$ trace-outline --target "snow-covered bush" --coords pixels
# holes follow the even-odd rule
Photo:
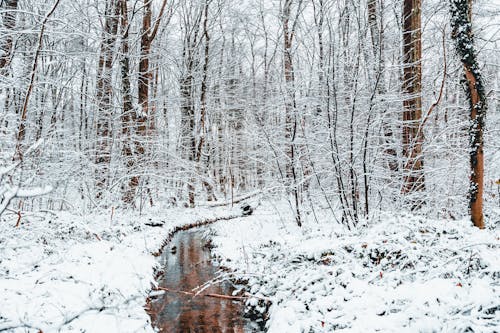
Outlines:
[[[0,161],[0,215],[6,211],[14,199],[19,198],[24,198],[40,196],[48,193],[52,190],[52,186],[30,186],[24,185],[23,176],[23,160],[19,160],[10,162],[4,161]],[[43,140],[39,140],[26,151],[25,155],[28,156],[33,152],[37,150],[43,142]]]

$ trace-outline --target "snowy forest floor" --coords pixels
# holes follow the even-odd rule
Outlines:
[[[247,281],[249,292],[260,297],[272,299],[267,326],[269,333],[330,332],[334,331],[349,332],[500,332],[500,278],[499,227],[483,230],[475,229],[468,220],[456,221],[432,220],[411,216],[384,214],[353,232],[349,232],[317,212],[317,223],[311,216],[303,228],[298,228],[285,209],[277,209],[269,206],[257,209],[254,215],[244,220],[236,220],[214,225],[212,235],[215,253],[224,266],[231,268],[237,277]],[[262,302],[249,301],[253,311],[265,311]]]
[[[111,333],[154,332],[144,308],[147,297],[154,283],[154,270],[158,262],[152,254],[160,249],[164,240],[176,227],[186,225],[202,219],[233,215],[226,209],[208,209],[173,209],[165,211],[154,211],[144,215],[121,213],[102,215],[89,215],[82,217],[66,213],[48,214],[33,214],[22,219],[20,226],[15,228],[17,215],[6,215],[0,222],[0,332],[102,332]],[[152,227],[145,224],[162,225],[161,227]]]
[[[293,219],[281,205],[264,204],[258,207],[252,216],[217,223],[209,227],[214,246],[214,253],[223,265],[231,269],[233,277],[247,281],[247,289],[252,294],[272,300],[267,326],[270,333],[319,332],[447,332],[498,332],[500,324],[500,235],[498,227],[480,231],[472,227],[468,221],[429,220],[413,216],[385,214],[350,233],[318,212],[318,223],[311,217],[303,228],[296,227]],[[157,262],[152,253],[158,250],[169,233],[176,227],[213,217],[234,215],[234,211],[222,208],[156,210],[142,216],[123,213],[79,216],[66,213],[48,214],[34,214],[22,218],[21,226],[14,228],[18,216],[6,214],[0,222],[0,332],[154,332],[144,308],[145,300],[154,283],[153,276]],[[265,307],[254,298],[247,302],[252,311],[264,311]],[[146,226],[147,221],[164,225],[160,227]]]

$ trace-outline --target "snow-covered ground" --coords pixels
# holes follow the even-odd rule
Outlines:
[[[500,260],[498,227],[487,230],[479,230],[471,226],[469,221],[426,220],[413,216],[398,216],[383,214],[376,220],[354,232],[345,231],[336,223],[324,218],[317,222],[311,218],[302,229],[295,226],[293,218],[280,209],[280,214],[271,205],[257,208],[253,216],[213,225],[214,250],[224,265],[236,271],[237,276],[248,280],[250,293],[272,299],[267,326],[269,333],[322,332],[340,331],[345,332],[500,332]],[[262,305],[253,300],[256,311]]]
[[[180,209],[152,212],[142,216],[120,213],[103,215],[79,216],[63,213],[52,214],[46,213],[24,217],[19,228],[15,227],[17,215],[6,215],[0,221],[0,332],[89,332],[123,333],[132,332],[153,332],[149,317],[144,309],[145,300],[154,282],[154,268],[158,264],[152,253],[157,251],[168,234],[177,226],[189,224],[201,219],[232,215],[227,209]],[[163,227],[150,227],[144,223],[164,223]]]
[[[237,277],[248,281],[248,292],[272,300],[267,326],[270,333],[318,332],[459,332],[498,332],[500,324],[500,264],[498,227],[483,231],[472,227],[468,221],[425,220],[418,217],[386,214],[351,233],[317,212],[318,223],[311,216],[303,228],[298,228],[284,206],[277,209],[267,203],[258,207],[252,216],[218,223],[211,226],[215,253],[226,266],[234,270]],[[142,216],[126,214],[77,216],[66,213],[39,214],[23,217],[21,225],[16,229],[16,215],[5,215],[0,224],[0,332],[153,332],[149,318],[144,309],[145,299],[154,283],[153,276],[157,261],[152,255],[175,227],[218,216],[227,216],[235,213],[222,208],[180,209],[152,212]],[[253,310],[265,310],[263,303],[252,298]],[[160,227],[147,226],[151,223],[165,223]]]

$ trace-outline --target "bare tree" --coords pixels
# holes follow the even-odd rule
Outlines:
[[[120,0],[120,14],[121,54],[120,64],[121,66],[122,93],[123,97],[122,108],[122,135],[123,139],[122,154],[125,161],[126,168],[126,172],[130,174],[134,172],[135,161],[132,141],[135,123],[137,119],[137,115],[133,107],[131,82],[130,77],[130,58],[129,35],[130,25],[128,17],[128,9],[127,0]],[[135,190],[139,183],[139,176],[132,174],[129,182],[124,185],[123,201],[127,204],[133,205],[135,197]]]
[[[98,111],[96,125],[96,134],[97,138],[96,147],[96,188],[97,186],[96,198],[100,199],[103,198],[103,194],[109,185],[109,171],[111,160],[111,144],[112,135],[111,126],[113,107],[113,87],[112,83],[113,63],[115,56],[114,47],[116,42],[120,8],[118,0],[107,0],[105,5],[104,20],[104,28],[100,48],[96,88]]]
[[[403,5],[403,76],[402,88],[404,94],[403,107],[403,154],[404,158],[403,183],[403,193],[407,195],[421,192],[425,189],[424,168],[424,164],[422,150],[424,139],[423,131],[420,129],[422,117],[422,87],[421,82],[422,78],[421,59],[421,0],[404,0]],[[412,209],[417,208],[422,204],[421,198],[412,198],[411,203]]]
[[[292,53],[293,43],[296,32],[299,16],[302,9],[302,0],[298,1],[295,10],[295,15],[292,16],[292,11],[295,0],[285,0],[282,7],[283,49],[284,54],[283,63],[286,96],[285,97],[285,138],[287,142],[286,154],[288,160],[286,166],[287,185],[292,195],[294,203],[296,222],[298,226],[302,225],[300,206],[299,176],[298,159],[299,154],[296,140],[300,129],[300,120],[297,109],[295,86],[295,75],[293,65]]]
[[[17,139],[16,152],[13,160],[22,160],[24,147],[23,146],[26,135],[26,122],[29,104],[35,81],[38,66],[38,62],[42,47],[44,34],[45,29],[47,22],[54,12],[59,4],[60,0],[56,0],[54,4],[45,16],[42,22],[40,31],[38,37],[38,41],[32,65],[30,78],[26,93],[24,98],[19,125],[17,133]]]
[[[165,10],[167,4],[167,0],[163,0],[160,9],[158,16],[152,25],[153,14],[152,11],[152,0],[143,0],[143,9],[141,35],[138,83],[138,102],[140,109],[135,121],[136,127],[135,153],[137,157],[145,158],[146,146],[144,140],[153,134],[149,125],[154,124],[154,119],[155,115],[150,107],[150,93],[149,91],[152,78],[152,72],[150,68],[150,56],[152,44],[158,32]],[[140,181],[139,176],[136,175],[131,178],[129,185],[129,192],[134,193]]]
[[[350,228],[382,211],[405,205],[412,209],[422,206],[434,214],[459,216],[466,209],[460,192],[468,183],[462,164],[469,164],[469,155],[464,153],[463,138],[470,130],[473,150],[470,160],[471,173],[470,208],[474,223],[479,226],[482,197],[487,197],[489,187],[484,187],[482,153],[485,104],[484,89],[493,67],[486,63],[482,79],[471,51],[461,57],[465,69],[471,116],[456,117],[460,96],[458,79],[447,72],[445,51],[450,36],[436,42],[448,20],[442,15],[427,16],[426,47],[422,50],[421,15],[446,6],[425,3],[421,12],[421,0],[313,0],[249,1],[223,0],[108,0],[104,1],[86,0],[63,1],[45,25],[41,24],[53,3],[5,0],[0,4],[0,161],[8,161],[30,141],[47,138],[47,146],[24,160],[21,169],[32,177],[14,174],[13,184],[42,183],[37,176],[43,174],[61,185],[48,200],[22,204],[52,208],[66,198],[82,198],[81,207],[100,209],[119,197],[121,207],[141,209],[145,200],[175,204],[183,199],[189,206],[230,196],[236,198],[261,190],[275,194],[288,204],[297,225],[303,225],[326,209],[343,224]],[[422,97],[434,94],[436,102],[424,113]],[[454,38],[464,45],[474,42],[458,33],[466,28],[455,28]],[[446,199],[431,195],[438,190],[449,194]],[[175,22],[177,29],[170,29],[169,22]],[[455,10],[460,0],[451,0]],[[428,66],[421,67],[423,55]],[[455,20],[455,25],[471,24]],[[469,117],[473,125],[468,131]]]
[[[197,48],[201,34],[200,29],[200,25],[203,15],[203,11],[201,6],[192,6],[188,2],[182,8],[183,38],[182,61],[182,69],[179,83],[181,103],[181,153],[184,159],[192,164],[187,167],[192,169],[196,160],[196,119],[194,95],[195,93],[195,72],[199,62],[197,55]],[[195,203],[195,192],[194,177],[192,176],[187,179],[186,184],[188,192],[188,200],[189,206],[194,207]],[[191,176],[194,173],[190,172]]]
[[[456,43],[456,48],[462,62],[466,82],[465,87],[467,94],[470,110],[469,147],[470,145],[470,172],[469,203],[471,218],[474,225],[479,228],[484,228],[483,205],[484,179],[484,146],[483,133],[485,122],[485,117],[487,108],[486,99],[486,95],[474,45],[474,37],[472,29],[472,0],[451,0],[451,24],[453,29],[452,36]]]
[[[204,19],[203,20],[203,38],[205,43],[203,57],[203,62],[200,98],[200,117],[199,132],[197,140],[197,146],[195,154],[195,158],[197,165],[197,169],[204,179],[202,182],[205,189],[206,189],[208,202],[216,200],[213,186],[209,180],[209,174],[207,170],[208,166],[208,161],[206,161],[204,157],[208,156],[208,150],[207,148],[209,144],[207,141],[207,105],[208,83],[208,77],[210,54],[210,37],[208,28],[209,14],[209,6],[212,0],[205,0],[203,12]]]

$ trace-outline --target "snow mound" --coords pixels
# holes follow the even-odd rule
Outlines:
[[[157,262],[152,253],[158,250],[170,232],[177,227],[192,223],[202,218],[230,215],[222,209],[172,209],[167,211],[152,212],[142,216],[123,212],[114,214],[78,216],[62,212],[46,214],[34,214],[23,216],[21,226],[15,229],[17,215],[5,215],[0,221],[0,332],[102,332],[111,333],[154,332],[149,317],[144,308],[148,294],[154,282],[154,272]]]
[[[428,220],[413,216],[393,216],[382,213],[378,221],[374,221],[354,232],[347,232],[331,221],[311,222],[301,230],[290,222],[292,218],[281,220],[272,209],[259,208],[252,217],[215,226],[214,250],[224,265],[234,269],[238,278],[247,279],[250,293],[273,299],[267,324],[269,333],[294,332],[423,332],[497,332],[500,325],[500,265],[498,228],[490,230],[477,230],[467,221]]]

